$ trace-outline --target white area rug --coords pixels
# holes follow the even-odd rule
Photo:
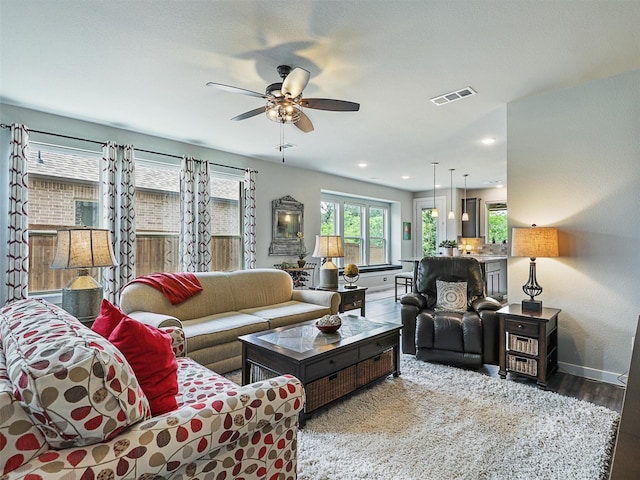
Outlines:
[[[506,479],[524,479],[593,480],[606,478],[619,414],[608,409],[525,385],[455,368],[417,361],[411,356],[402,355],[401,377],[388,379],[311,417],[299,433],[298,480],[324,480],[395,479],[399,480]]]

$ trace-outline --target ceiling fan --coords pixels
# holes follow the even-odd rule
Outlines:
[[[271,120],[278,123],[291,123],[301,130],[306,133],[313,131],[314,127],[307,115],[303,112],[304,108],[332,111],[359,111],[360,104],[342,100],[313,98],[302,98],[303,91],[309,81],[310,73],[301,67],[292,68],[287,65],[279,65],[276,70],[283,81],[268,85],[264,94],[241,88],[212,82],[205,84],[229,92],[262,98],[266,100],[265,105],[234,117],[230,120],[236,121],[243,120],[264,113]]]

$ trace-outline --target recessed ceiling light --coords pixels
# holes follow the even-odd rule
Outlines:
[[[503,185],[499,184],[501,185],[496,185],[496,188],[502,188],[505,186]]]
[[[406,180],[410,178],[408,175],[403,175],[401,178],[404,180]]]
[[[486,138],[481,141],[484,145],[490,145],[494,143],[495,143],[496,139],[494,138]]]
[[[366,163],[360,163],[357,165],[361,168],[363,168],[367,167],[367,164]]]

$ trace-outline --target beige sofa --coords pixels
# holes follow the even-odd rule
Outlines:
[[[291,277],[285,272],[274,269],[255,269],[231,272],[217,272],[195,273],[204,291],[177,305],[172,305],[161,292],[145,284],[134,282],[124,287],[120,299],[120,308],[132,318],[158,327],[169,326],[178,326],[183,329],[187,340],[187,355],[197,362],[221,374],[241,367],[241,343],[237,340],[239,336],[321,317],[326,314],[338,313],[340,298],[336,292],[308,290],[294,290]]]

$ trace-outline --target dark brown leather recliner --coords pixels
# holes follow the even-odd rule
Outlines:
[[[485,364],[498,364],[499,354],[499,321],[495,312],[502,306],[494,299],[485,297],[485,285],[480,265],[475,258],[462,257],[423,257],[417,266],[417,278],[413,292],[405,295],[401,298],[402,336],[402,349],[404,353],[415,354],[417,359],[458,366],[477,368]],[[449,282],[467,282],[467,311],[463,313],[444,311],[435,311],[437,298],[436,285],[437,280]]]

